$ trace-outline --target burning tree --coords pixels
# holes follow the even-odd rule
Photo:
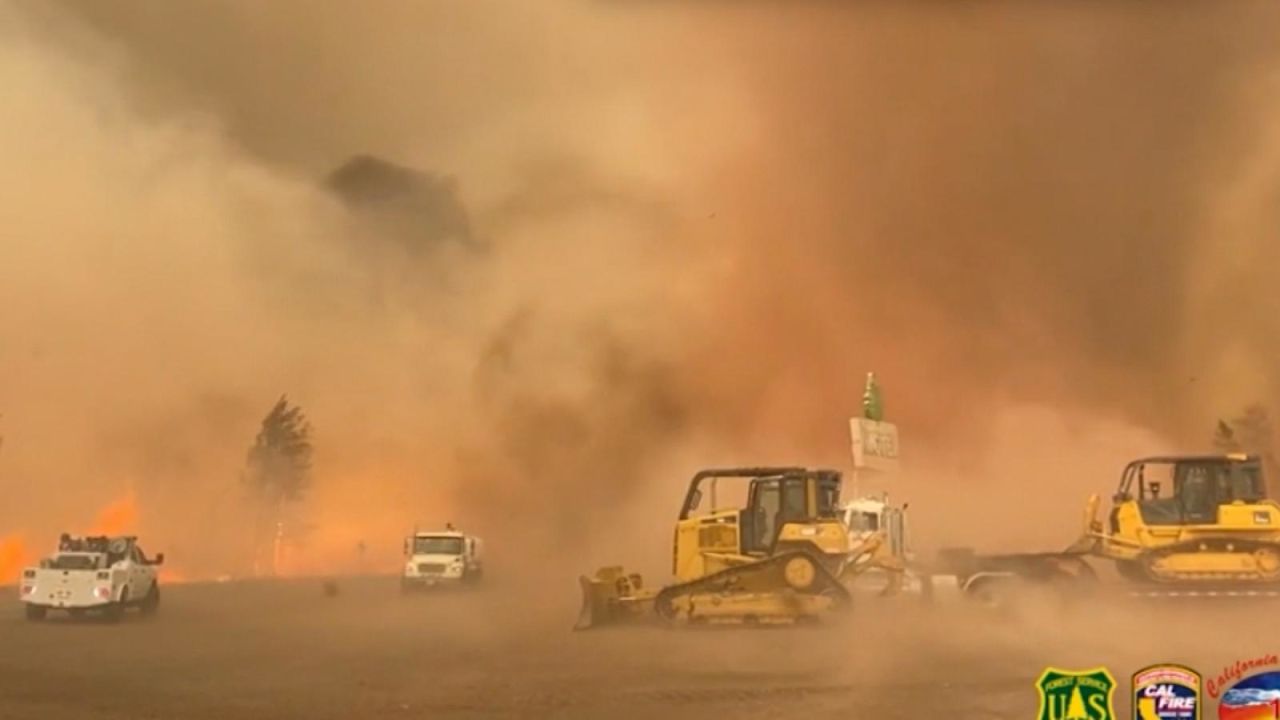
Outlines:
[[[286,396],[282,396],[262,421],[261,427],[247,454],[244,481],[250,492],[258,500],[261,509],[256,540],[257,552],[261,554],[264,526],[269,520],[273,536],[272,569],[278,564],[280,545],[284,535],[285,512],[288,505],[302,500],[310,486],[312,462],[311,427],[300,407],[289,404]]]

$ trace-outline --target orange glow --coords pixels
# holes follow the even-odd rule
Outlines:
[[[108,536],[133,534],[137,531],[138,511],[135,496],[131,493],[109,504],[100,511],[88,532],[89,535],[104,535]]]
[[[11,536],[0,537],[0,584],[7,584],[16,580],[20,572],[29,562],[30,556],[25,543],[21,537],[15,535]]]
[[[158,577],[160,582],[166,584],[178,584],[187,582],[187,578],[181,572],[171,569],[161,568]]]

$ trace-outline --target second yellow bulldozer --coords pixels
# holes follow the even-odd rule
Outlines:
[[[1280,584],[1280,504],[1269,497],[1260,457],[1249,455],[1221,455],[1154,457],[1132,461],[1124,470],[1106,525],[1098,517],[1098,496],[1089,499],[1086,534],[1075,549],[1113,561],[1122,577],[1157,589],[1227,590]]]
[[[675,527],[672,571],[676,582],[655,591],[644,587],[641,577],[616,567],[603,568],[592,577],[582,577],[583,605],[575,630],[635,620],[651,619],[678,624],[780,624],[814,620],[849,605],[852,597],[842,580],[847,574],[875,567],[891,572],[900,571],[875,537],[855,543],[840,516],[839,499],[842,477],[838,471],[787,467],[762,467],[702,470],[691,479]]]

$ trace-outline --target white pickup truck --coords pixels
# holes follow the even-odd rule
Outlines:
[[[443,531],[427,532],[416,532],[404,542],[405,565],[402,572],[401,583],[402,592],[444,584],[474,583],[479,581],[483,574],[482,542],[479,538],[458,532],[450,527]]]
[[[164,554],[148,560],[133,536],[76,538],[65,534],[61,538],[58,551],[35,567],[24,569],[19,588],[21,601],[26,604],[26,617],[30,620],[43,620],[51,609],[66,610],[76,617],[90,611],[99,611],[109,620],[118,620],[127,607],[137,607],[144,614],[153,614],[159,608],[160,592],[156,567],[164,562]]]

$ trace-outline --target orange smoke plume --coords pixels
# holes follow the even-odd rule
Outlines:
[[[91,535],[124,535],[136,532],[138,519],[138,511],[135,496],[131,493],[109,504],[100,511],[88,532]]]
[[[0,585],[8,584],[16,580],[22,569],[28,564],[30,555],[25,543],[21,537],[15,535],[13,536],[0,537]]]

